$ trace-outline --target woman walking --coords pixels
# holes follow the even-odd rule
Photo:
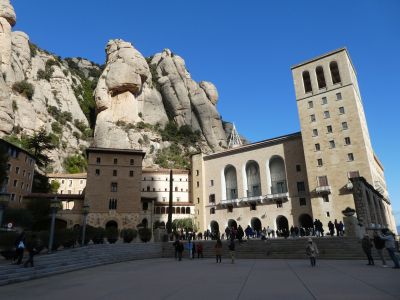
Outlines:
[[[317,256],[319,252],[318,251],[317,245],[313,242],[311,238],[309,238],[308,241],[306,248],[306,253],[309,258],[310,258],[311,266],[314,267],[315,267],[316,263],[316,256]]]
[[[368,264],[366,265],[374,265],[374,261],[372,257],[372,242],[368,234],[365,234],[362,240],[361,245],[362,243],[362,248],[367,257],[368,261]]]

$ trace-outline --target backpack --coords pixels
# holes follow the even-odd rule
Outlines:
[[[17,247],[19,249],[24,249],[25,247],[24,242],[22,241],[20,241]]]

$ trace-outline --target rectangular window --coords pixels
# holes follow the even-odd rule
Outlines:
[[[211,180],[210,183],[211,186],[214,186],[214,180]]]
[[[134,159],[130,159],[130,165],[134,165]]]
[[[313,129],[313,135],[314,137],[318,136],[318,130],[317,129]]]
[[[327,194],[323,194],[325,195],[322,195],[323,202],[329,202],[329,195]]]
[[[302,206],[306,206],[306,198],[299,198],[299,205]]]
[[[308,101],[308,108],[313,108],[313,101]]]
[[[118,159],[116,158],[113,159],[113,164],[118,164]]]
[[[209,197],[209,203],[215,203],[215,194],[210,194]]]
[[[233,211],[233,206],[228,206],[227,208],[227,212],[230,213],[234,212]]]
[[[327,133],[332,133],[333,131],[332,127],[333,126],[329,125],[327,127]]]
[[[134,177],[134,171],[132,170],[129,171],[129,176],[132,177]]]
[[[348,129],[348,125],[347,122],[342,122],[342,128],[343,130],[347,130]]]
[[[256,203],[251,203],[250,206],[250,210],[256,210]]]
[[[147,211],[148,209],[148,203],[147,202],[143,202],[142,205],[142,209],[143,211]]]
[[[336,99],[338,100],[342,100],[342,94],[340,93],[336,93]]]
[[[301,172],[301,165],[297,164],[296,166],[296,170],[297,172]]]
[[[297,188],[298,192],[304,192],[305,190],[305,183],[303,182],[297,182]]]
[[[320,187],[324,186],[328,186],[328,181],[327,176],[319,176],[318,179],[318,186]]]
[[[319,166],[323,166],[323,160],[321,159],[317,159],[317,165]]]
[[[118,183],[116,182],[111,182],[111,192],[117,192]]]
[[[354,157],[353,153],[348,153],[347,157],[348,155],[348,161],[354,161]]]
[[[348,177],[351,178],[353,178],[360,177],[359,172],[360,171],[352,171],[348,173]]]
[[[16,187],[17,187],[17,182],[19,181],[15,180],[14,179],[13,186]]]
[[[199,170],[196,170],[196,176],[199,176]]]
[[[277,200],[276,203],[277,208],[282,208],[283,206],[282,201],[281,200]]]
[[[345,110],[344,107],[339,107],[339,114],[345,114]]]
[[[330,114],[329,111],[324,111],[324,117],[325,119],[330,118]]]
[[[113,170],[113,176],[117,176],[117,170]]]
[[[199,187],[199,181],[196,182],[197,187]]]
[[[333,140],[329,141],[330,148],[335,148],[335,142],[336,141]]]
[[[146,191],[149,192],[150,192],[150,186],[147,186]]]
[[[315,151],[320,151],[320,144],[318,143],[316,144],[315,145]]]
[[[95,169],[95,175],[98,176],[100,175],[100,169]]]
[[[200,198],[198,196],[197,201],[198,205],[200,202]]]
[[[330,212],[326,212],[326,216],[329,217],[330,217]]]
[[[18,167],[15,168],[16,174],[19,174],[20,168]]]
[[[13,193],[12,192],[10,200],[13,201],[15,201],[15,194]]]
[[[327,97],[322,97],[321,102],[322,106],[323,105],[327,104]]]
[[[351,143],[350,137],[345,137],[344,142],[345,140],[345,145],[350,145]]]
[[[96,164],[100,164],[101,163],[101,159],[102,158],[98,157],[96,159]]]
[[[313,114],[311,115],[310,116],[310,120],[311,122],[315,122],[316,120],[315,115]]]

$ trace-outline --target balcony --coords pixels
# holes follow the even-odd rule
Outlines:
[[[222,207],[231,206],[239,206],[240,202],[241,204],[241,199],[224,199],[223,201],[222,199],[220,203]]]
[[[330,194],[331,192],[331,187],[328,185],[324,186],[320,186],[316,187],[316,193],[321,194]]]
[[[265,199],[274,201],[275,200],[287,200],[289,196],[289,193],[287,192],[283,193],[276,193],[268,194]]]
[[[280,181],[272,181],[271,189],[271,193],[267,195],[265,199],[272,200],[283,200],[288,199],[289,195],[288,193],[287,184],[286,180],[282,180]]]

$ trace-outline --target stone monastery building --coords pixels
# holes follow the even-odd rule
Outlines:
[[[355,209],[358,217],[367,227],[388,227],[395,232],[395,224],[386,187],[383,168],[372,148],[355,71],[347,50],[343,48],[315,58],[292,67],[292,71],[300,120],[301,132],[233,148],[226,151],[208,155],[200,154],[192,156],[192,181],[193,199],[196,211],[195,220],[199,228],[223,232],[225,228],[240,225],[244,228],[248,225],[258,230],[268,226],[272,229],[281,230],[295,226],[312,227],[313,219],[320,219],[326,229],[329,221],[341,221],[343,217],[342,211],[348,207]]]

